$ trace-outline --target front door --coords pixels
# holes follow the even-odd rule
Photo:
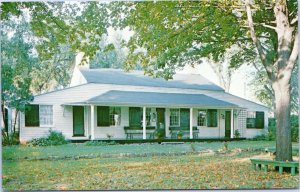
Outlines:
[[[73,136],[84,136],[84,107],[82,106],[73,106]]]
[[[226,111],[225,114],[225,136],[226,138],[230,138],[231,134],[231,111]]]
[[[157,115],[157,127],[160,128],[165,128],[165,109],[163,108],[158,108],[156,109]]]
[[[165,137],[165,108],[156,108],[157,116],[157,127],[158,129],[162,129],[163,131],[162,130],[163,134],[163,137]]]

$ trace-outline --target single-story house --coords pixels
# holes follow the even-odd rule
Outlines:
[[[176,138],[179,131],[183,132],[183,138],[234,138],[238,131],[241,137],[249,138],[266,133],[268,122],[267,114],[269,109],[264,106],[230,94],[200,75],[192,74],[175,74],[172,80],[167,81],[161,78],[152,78],[144,75],[142,71],[125,72],[117,69],[81,69],[76,67],[71,80],[70,87],[38,95],[34,99],[27,107],[26,111],[20,115],[20,141],[25,142],[34,138],[46,136],[49,129],[60,131],[70,140],[102,140],[110,138],[117,139],[152,139],[154,130],[161,130],[165,138]]]

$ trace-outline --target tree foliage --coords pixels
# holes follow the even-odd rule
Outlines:
[[[99,45],[103,34],[107,33],[107,29],[110,25],[116,29],[123,29],[128,27],[135,33],[126,45],[129,51],[125,64],[125,69],[131,69],[138,64],[144,69],[147,74],[155,77],[159,75],[169,80],[174,74],[176,69],[189,65],[197,65],[202,57],[209,58],[216,62],[220,61],[232,46],[240,47],[230,58],[231,67],[236,68],[244,64],[251,64],[259,59],[261,63],[274,92],[274,100],[277,119],[277,160],[292,160],[291,151],[290,116],[291,76],[298,56],[297,9],[297,0],[253,1],[248,0],[244,1],[213,0],[215,1],[205,1],[133,2],[116,2],[104,3],[90,2],[78,4],[74,3],[24,3],[2,4],[4,18],[11,14],[18,15],[20,7],[26,7],[29,11],[32,18],[30,22],[34,35],[40,39],[40,44],[36,47],[40,57],[43,61],[48,60],[55,54],[59,53],[59,45],[70,45],[71,50],[75,52],[85,52],[83,62],[92,61],[99,50]],[[111,51],[111,44],[103,50]]]
[[[249,81],[249,84],[251,88],[254,92],[254,94],[258,100],[262,102],[264,104],[269,107],[273,110],[275,109],[275,100],[274,90],[272,89],[272,85],[267,77],[267,75],[260,63],[255,64],[256,71],[251,75],[254,75],[250,83]],[[298,65],[296,65],[293,71],[291,79],[291,113],[296,114],[298,113],[299,105],[299,100],[298,89],[299,91],[298,82]]]

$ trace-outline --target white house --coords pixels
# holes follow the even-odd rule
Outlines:
[[[70,87],[61,90],[49,92],[44,94],[36,95],[24,113],[20,117],[20,141],[25,142],[34,138],[46,136],[49,129],[61,131],[68,140],[100,140],[109,138],[118,139],[153,139],[153,132],[157,129],[163,130],[165,138],[177,138],[176,134],[181,130],[186,138],[233,138],[237,129],[241,137],[249,138],[266,133],[268,122],[267,116],[268,108],[261,105],[227,93],[221,88],[199,75],[176,74],[172,80],[167,81],[161,78],[154,79],[145,75],[140,71],[126,72],[115,69],[81,69],[75,68]]]

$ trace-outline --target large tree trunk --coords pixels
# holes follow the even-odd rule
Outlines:
[[[255,44],[263,65],[267,73],[269,79],[272,83],[272,87],[275,95],[275,110],[277,123],[276,128],[276,160],[283,161],[292,161],[292,145],[291,138],[290,115],[290,111],[291,91],[290,82],[293,69],[298,56],[298,34],[296,29],[291,25],[298,19],[296,18],[292,19],[290,23],[289,19],[288,8],[286,0],[276,0],[274,8],[274,13],[276,26],[261,24],[265,27],[275,30],[277,37],[277,57],[275,63],[271,60],[267,58],[266,53],[260,41],[257,37],[255,31],[252,16],[251,6],[250,0],[248,0],[246,4],[246,9],[249,27],[252,39]]]
[[[290,90],[290,85],[288,81],[284,79],[280,79],[273,83],[273,87],[275,94],[275,100],[276,106],[275,111],[277,123],[276,124],[276,160],[281,161],[292,161],[292,146],[291,137],[290,116],[290,97],[291,99]]]

